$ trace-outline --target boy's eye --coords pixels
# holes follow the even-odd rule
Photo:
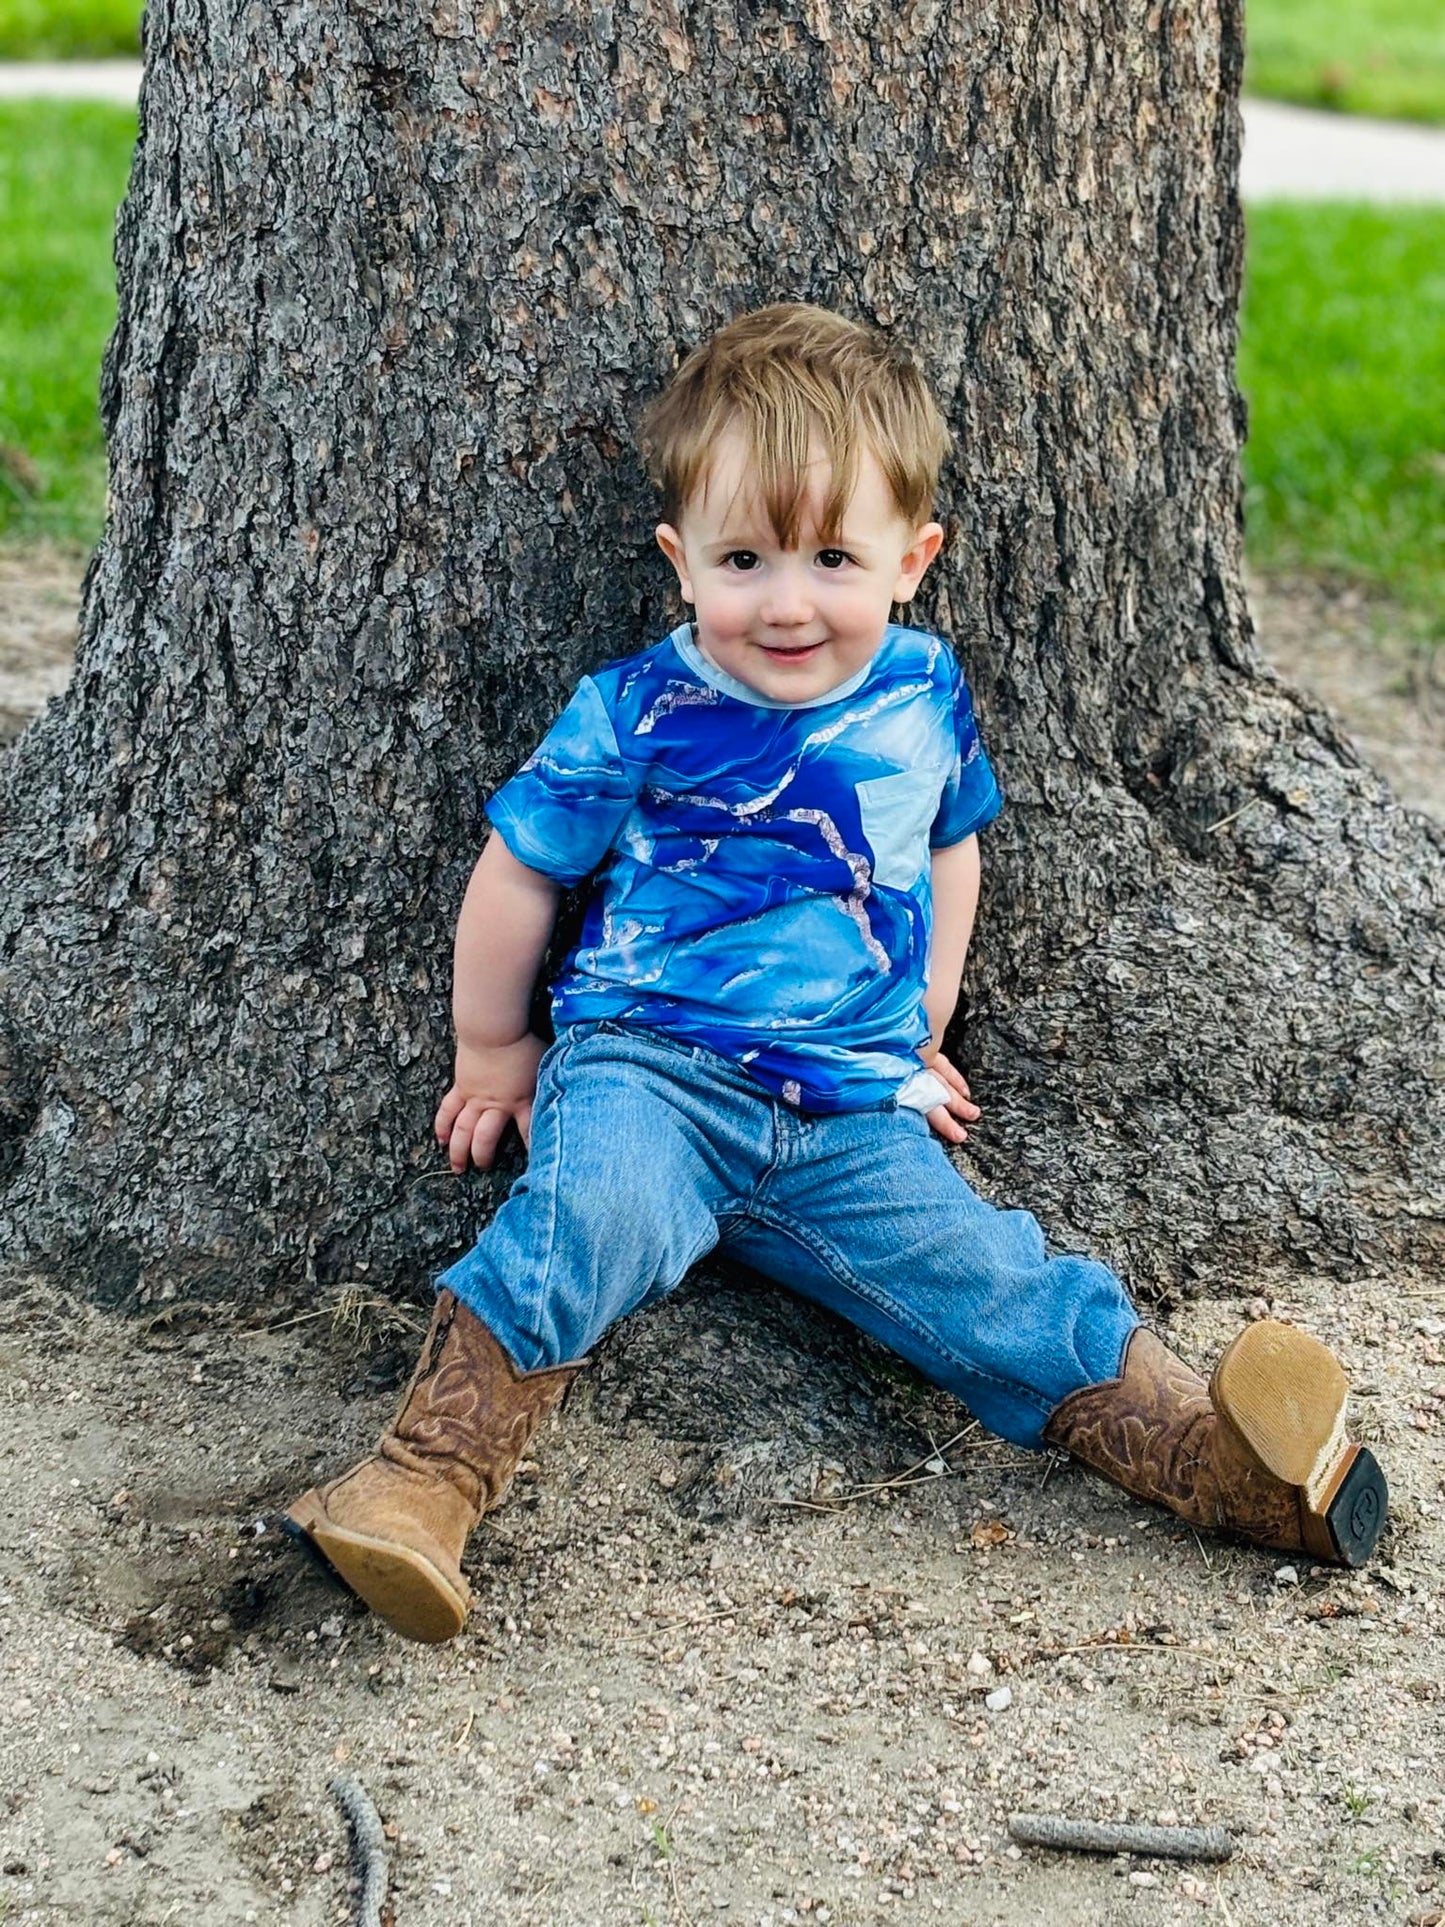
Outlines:
[[[836,548],[827,548],[819,552],[817,559],[820,565],[827,569],[833,570],[841,567],[851,561],[851,557],[843,550]]]
[[[730,552],[724,559],[725,564],[732,566],[747,572],[757,566],[759,559],[755,552],[743,549]]]

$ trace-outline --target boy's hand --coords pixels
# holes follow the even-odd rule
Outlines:
[[[503,1046],[473,1047],[458,1045],[453,1085],[443,1098],[433,1124],[438,1143],[447,1150],[452,1170],[461,1175],[471,1161],[480,1169],[489,1169],[508,1123],[515,1122],[524,1144],[529,1146],[532,1103],[535,1092],[538,1064],[547,1046],[529,1032],[515,1042]]]
[[[962,1121],[975,1122],[981,1115],[980,1108],[972,1101],[968,1083],[940,1050],[925,1058],[926,1067],[951,1089],[947,1101],[927,1114],[927,1120],[934,1133],[947,1142],[960,1143],[967,1141],[968,1133]]]

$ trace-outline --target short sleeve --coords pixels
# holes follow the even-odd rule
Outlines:
[[[930,849],[941,849],[962,841],[999,815],[1003,799],[977,730],[970,694],[961,672],[955,668],[952,698],[952,723],[956,752],[953,768],[943,790],[939,808],[930,832]]]
[[[621,758],[614,727],[598,686],[586,677],[537,750],[489,800],[486,813],[512,855],[522,863],[569,886],[579,882],[600,865],[636,799]]]

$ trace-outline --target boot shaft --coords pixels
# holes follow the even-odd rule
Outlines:
[[[379,1442],[378,1452],[394,1464],[450,1480],[478,1516],[501,1500],[537,1428],[569,1388],[585,1360],[529,1372],[520,1372],[490,1330],[448,1289],[440,1293],[418,1362],[395,1420]]]

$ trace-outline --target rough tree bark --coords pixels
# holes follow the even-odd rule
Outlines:
[[[1235,324],[1243,232],[1236,190],[1241,24],[1236,0],[1213,6],[851,0],[617,0],[579,15],[541,0],[437,0],[430,13],[354,0],[211,8],[201,0],[152,0],[139,148],[118,234],[119,318],[102,381],[112,460],[109,525],[88,577],[75,682],[5,759],[0,867],[0,1235],[5,1253],[117,1305],[173,1294],[231,1301],[352,1281],[416,1286],[469,1239],[493,1192],[443,1171],[428,1126],[448,1071],[450,934],[489,788],[533,744],[579,672],[655,637],[674,617],[632,432],[638,406],[690,344],[732,313],[773,298],[812,298],[900,331],[919,346],[960,439],[941,508],[951,541],[923,611],[959,643],[1011,804],[987,842],[988,885],[960,1048],[988,1110],[971,1155],[983,1183],[1120,1263],[1141,1287],[1240,1277],[1282,1255],[1348,1269],[1436,1238],[1442,1215],[1442,836],[1401,809],[1322,716],[1262,669],[1241,594]]]

